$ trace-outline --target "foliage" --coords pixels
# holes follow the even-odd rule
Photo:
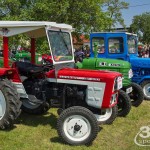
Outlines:
[[[54,0],[56,1],[48,0],[1,0],[0,3],[0,20],[15,20],[46,21],[50,21],[60,23],[64,23],[72,25],[75,29],[74,33],[73,31],[73,36],[79,39],[80,35],[84,33],[88,35],[91,32],[104,31],[108,29],[117,22],[122,22],[121,13],[120,14],[120,9],[127,8],[127,3],[123,2],[121,2],[118,0],[86,0],[82,1],[68,0]],[[108,11],[106,12],[101,9],[103,5],[106,5]]]
[[[108,15],[109,18],[111,18],[112,22],[109,27],[110,30],[112,27],[116,27],[114,26],[119,23],[120,24],[124,27],[125,27],[124,20],[122,17],[122,15],[121,10],[124,9],[128,9],[129,3],[125,2],[126,1],[114,0],[104,0],[104,2],[103,7],[107,9],[107,11],[106,11]]]
[[[135,33],[137,33],[140,38],[140,42],[141,41],[146,44],[150,44],[150,12],[145,12],[147,13],[144,13],[140,15],[134,16],[131,26],[130,25],[131,31],[133,31]]]

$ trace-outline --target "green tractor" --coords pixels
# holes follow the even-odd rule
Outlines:
[[[23,51],[20,51],[16,53],[16,51],[13,53],[9,54],[9,65],[11,66],[12,63],[16,61],[21,61],[26,62],[24,61],[30,62],[31,60],[31,53],[27,51],[21,50]],[[35,53],[35,63],[39,65],[43,64],[42,63],[42,55],[38,53]],[[0,67],[3,67],[3,53],[1,50],[0,55]]]
[[[98,48],[96,43],[94,43],[94,58],[86,58],[81,62],[77,62],[76,64],[77,68],[81,69],[85,69],[102,70],[108,70],[122,73],[123,75],[123,86],[122,90],[120,90],[118,101],[119,101],[118,105],[118,109],[120,109],[119,116],[126,116],[129,112],[130,101],[134,107],[135,106],[138,107],[142,102],[144,98],[144,95],[142,89],[138,84],[131,82],[131,79],[133,75],[130,63],[126,61],[120,60],[101,58],[97,58],[97,54]]]
[[[17,61],[29,61],[30,63],[31,59],[31,53],[23,50],[24,51],[17,52],[14,57]],[[35,63],[40,65],[42,62],[42,58],[41,54],[37,53],[35,55]]]

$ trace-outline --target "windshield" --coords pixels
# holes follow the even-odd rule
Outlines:
[[[127,35],[128,51],[128,53],[132,54],[136,53],[137,43],[136,36],[132,35]]]
[[[72,49],[70,35],[68,32],[57,31],[53,31],[49,30],[48,33],[48,35],[51,47],[53,57],[55,62],[64,61],[68,61],[73,59]]]

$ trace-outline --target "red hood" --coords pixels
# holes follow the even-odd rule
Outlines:
[[[66,69],[62,69],[58,71],[58,74],[57,78],[66,79],[81,80],[86,80],[97,81],[101,81],[102,82],[107,80],[105,79],[110,80],[111,80],[117,77],[118,76],[123,76],[120,73],[116,72],[109,71],[93,70],[78,69],[64,68]],[[82,78],[79,78],[80,76]],[[76,78],[77,76],[78,78]]]
[[[113,107],[117,102],[112,105],[110,103],[111,97],[114,92],[118,92],[118,89],[117,91],[113,91],[114,81],[115,78],[119,76],[123,76],[120,73],[116,72],[107,71],[95,70],[88,70],[80,69],[64,68],[59,70],[57,75],[57,79],[61,79],[65,81],[66,80],[71,80],[70,83],[71,85],[72,80],[84,81],[93,82],[105,83],[105,91],[103,97],[103,99],[102,108],[106,108]],[[52,70],[46,73],[47,78],[55,78],[55,70]],[[78,81],[77,85],[79,83]]]

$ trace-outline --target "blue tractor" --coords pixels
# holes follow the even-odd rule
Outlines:
[[[95,42],[98,43],[98,57],[101,58],[107,58],[124,60],[130,62],[132,67],[133,72],[133,76],[132,81],[138,83],[142,87],[144,94],[145,99],[150,100],[150,58],[142,58],[138,57],[138,38],[136,34],[133,34],[125,32],[97,32],[95,33],[91,33],[90,36],[90,57],[94,57],[93,47]]]

